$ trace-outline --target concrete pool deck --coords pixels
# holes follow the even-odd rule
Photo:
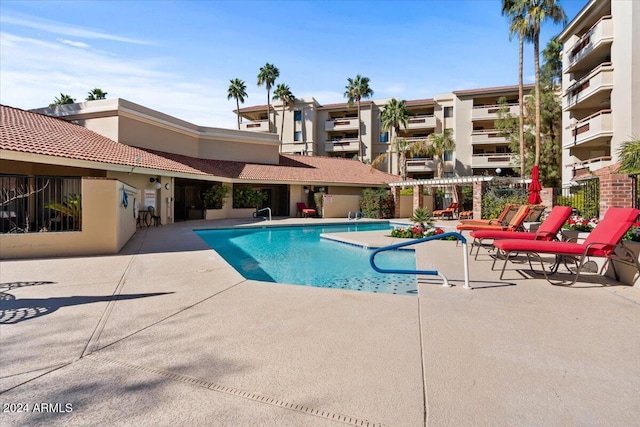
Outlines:
[[[226,425],[328,426],[349,425],[438,426],[640,425],[640,362],[640,289],[618,285],[606,277],[585,279],[572,288],[554,286],[538,278],[530,278],[512,264],[502,282],[485,255],[470,264],[471,290],[462,289],[461,249],[453,242],[434,242],[417,247],[418,265],[432,265],[445,272],[455,286],[445,289],[435,281],[419,280],[417,297],[246,281],[192,232],[192,228],[234,225],[236,221],[195,221],[138,230],[119,255],[1,262],[0,365],[0,425]],[[318,223],[314,219],[273,220],[277,224]]]

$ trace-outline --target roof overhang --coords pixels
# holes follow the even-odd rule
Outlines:
[[[489,176],[467,176],[463,177],[441,178],[415,180],[410,180],[398,182],[392,182],[388,184],[391,187],[406,187],[420,185],[427,187],[443,187],[459,185],[472,185],[473,183],[484,182],[491,182],[493,181],[508,184],[517,184],[530,183],[531,179],[516,178]]]

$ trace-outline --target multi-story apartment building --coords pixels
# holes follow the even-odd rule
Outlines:
[[[563,77],[562,81],[563,99],[563,183],[566,187],[572,179],[587,176],[592,172],[618,161],[618,150],[623,142],[640,135],[640,2],[625,0],[590,0],[558,37],[563,44]]]
[[[456,143],[455,151],[445,154],[444,171],[445,176],[460,176],[494,174],[508,175],[512,173],[513,162],[508,140],[496,131],[494,122],[498,117],[498,101],[502,96],[506,99],[511,115],[518,116],[518,86],[499,87],[457,91],[438,95],[431,99],[406,100],[406,105],[410,115],[406,128],[402,128],[398,136],[409,142],[426,141],[430,134],[450,129]],[[288,154],[300,154],[335,157],[356,157],[359,151],[357,107],[346,103],[321,105],[313,98],[305,98],[282,110],[282,104],[277,102],[273,105],[272,120],[275,115],[275,122],[271,127],[280,135],[282,152]],[[361,134],[363,158],[372,160],[383,154],[388,155],[379,168],[390,173],[398,173],[398,160],[388,131],[382,129],[381,114],[389,99],[381,100],[366,100],[361,103]],[[240,129],[261,132],[269,132],[266,104],[239,109],[243,120]],[[436,175],[437,165],[433,158],[421,157],[408,159],[406,164],[408,176],[416,178],[432,178]],[[525,85],[525,95],[531,91],[533,85]]]

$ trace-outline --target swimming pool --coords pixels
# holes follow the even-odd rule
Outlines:
[[[370,223],[274,227],[253,227],[226,229],[198,230],[195,231],[205,242],[247,279],[281,283],[384,293],[405,294],[417,294],[416,279],[413,275],[397,275],[376,273],[369,265],[370,249],[320,238],[320,234],[353,231],[390,230],[389,222]],[[415,255],[413,251],[388,251],[376,258],[376,262],[383,268],[415,269]]]

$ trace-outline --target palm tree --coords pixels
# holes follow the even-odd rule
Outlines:
[[[50,107],[58,105],[72,104],[76,102],[76,100],[69,95],[61,93],[59,97],[54,98],[54,102],[50,104]]]
[[[244,103],[245,99],[247,96],[246,90],[246,86],[244,81],[238,78],[230,79],[230,85],[228,89],[227,96],[228,101],[233,98],[236,100],[237,121],[238,129],[240,129],[241,125],[241,118],[239,106],[240,102]]]
[[[526,0],[523,9],[523,15],[527,22],[528,32],[532,37],[534,45],[535,88],[535,103],[536,115],[535,136],[536,140],[535,151],[535,160],[534,165],[538,165],[540,160],[541,126],[541,110],[540,85],[539,42],[540,30],[542,23],[548,19],[552,19],[554,23],[561,23],[566,24],[566,15],[562,7],[558,4],[558,0]]]
[[[99,100],[106,99],[106,97],[107,93],[102,91],[100,88],[95,88],[88,92],[88,95],[85,100],[88,101],[95,100]]]
[[[510,39],[517,34],[519,41],[519,137],[520,159],[520,174],[524,177],[524,148],[525,144],[524,137],[524,102],[523,79],[523,50],[525,40],[530,41],[530,36],[528,32],[527,22],[523,15],[524,4],[528,0],[502,0],[502,15],[510,18]]]
[[[636,174],[640,174],[640,136],[626,142],[624,142],[618,150],[618,155],[620,159],[620,164],[619,169],[615,172],[619,173]]]
[[[398,142],[401,124],[406,130],[408,122],[409,113],[407,109],[405,100],[399,101],[395,98],[393,98],[384,106],[381,115],[381,123],[383,131],[393,131],[391,141],[397,149],[398,155],[398,171],[402,178],[402,180],[406,180],[406,171],[405,164],[407,148],[406,140],[399,141]]]
[[[437,177],[442,178],[444,174],[444,157],[446,152],[452,152],[455,148],[455,141],[452,135],[451,129],[444,129],[442,133],[429,135],[429,143],[428,148],[431,154],[436,158],[437,164]]]
[[[344,94],[348,101],[348,105],[352,106],[354,102],[357,102],[357,114],[358,125],[359,157],[360,161],[363,161],[361,129],[361,100],[369,98],[375,94],[369,85],[369,77],[363,77],[358,74],[354,79],[348,78],[348,84],[345,88],[346,90]]]
[[[270,112],[271,112],[270,95],[270,91],[275,81],[279,76],[279,72],[278,68],[271,64],[267,63],[266,62],[265,66],[261,67],[258,76],[257,84],[260,88],[260,86],[265,85],[267,90],[267,113],[269,129],[269,132],[272,132]]]
[[[278,84],[274,92],[273,100],[280,100],[282,103],[282,120],[281,127],[280,138],[281,146],[283,139],[284,123],[285,107],[289,106],[296,100],[288,85],[282,84]]]

